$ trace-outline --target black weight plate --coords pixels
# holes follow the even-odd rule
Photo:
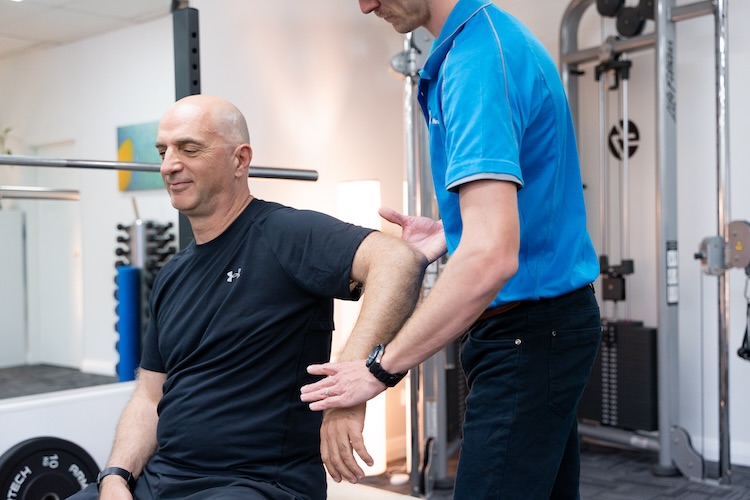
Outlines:
[[[606,17],[615,17],[624,5],[625,0],[597,0],[597,9],[600,15]]]
[[[626,37],[633,37],[641,34],[645,27],[645,20],[641,15],[639,9],[636,7],[626,7],[620,11],[617,17],[616,26],[618,33]]]
[[[91,483],[95,482],[99,469],[95,461],[83,448],[69,441],[53,437],[37,437],[22,442],[12,447],[0,457],[0,498],[23,500],[61,500],[81,490]]]
[[[640,0],[638,7],[637,7],[642,17],[646,19],[655,20],[655,0]]]

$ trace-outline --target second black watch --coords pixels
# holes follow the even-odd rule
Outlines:
[[[407,372],[398,373],[392,374],[383,369],[380,363],[385,350],[385,344],[378,344],[371,351],[366,361],[366,365],[371,373],[380,381],[388,387],[393,387],[406,376]]]
[[[113,475],[117,475],[121,477],[126,480],[128,487],[132,493],[135,487],[136,481],[131,472],[119,467],[110,467],[105,469],[100,472],[97,478],[97,489],[101,489],[101,482],[106,476]]]

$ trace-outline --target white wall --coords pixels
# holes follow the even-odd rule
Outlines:
[[[247,115],[255,154],[254,165],[317,169],[321,179],[316,183],[250,179],[255,196],[336,214],[336,183],[356,179],[380,178],[384,205],[401,206],[403,153],[401,105],[403,84],[389,68],[389,59],[401,50],[402,38],[380,20],[361,14],[355,1],[318,0],[313,8],[302,8],[298,1],[196,0],[191,4],[200,10],[201,30],[202,92],[224,96],[237,104]],[[13,127],[11,146],[21,154],[36,145],[74,139],[77,158],[116,159],[116,126],[155,120],[174,99],[171,19],[166,18],[75,44],[0,61],[0,124]],[[717,306],[715,278],[703,277],[692,255],[704,237],[716,234],[714,102],[712,24],[708,18],[680,23],[677,42],[680,284],[680,375],[678,423],[687,429],[708,458],[717,458]],[[83,279],[83,367],[93,371],[111,371],[115,363],[113,279],[115,224],[133,219],[129,195],[117,192],[117,179],[113,173],[81,171],[77,182],[81,192]],[[637,184],[631,184],[634,227],[631,240],[637,268],[629,289],[633,295],[632,316],[655,323],[654,244],[652,163],[648,158],[655,144],[646,124],[653,109],[652,66],[647,55],[638,56],[639,72],[632,77],[632,105],[647,133],[633,169]],[[750,18],[750,4],[734,1],[730,13],[732,219],[750,219],[750,200],[744,193],[750,174],[744,166],[750,145],[744,138],[750,128],[747,115],[736,111],[747,109],[749,97],[742,91],[750,79],[750,32],[741,28]],[[750,377],[750,364],[734,356],[744,330],[744,276],[738,269],[729,273],[732,290],[730,333],[730,399],[733,462],[750,465],[750,405],[742,382]],[[525,21],[557,58],[559,25],[568,0],[498,0],[498,4]],[[162,191],[137,195],[142,217],[167,221],[175,215]],[[590,12],[583,21],[581,41],[599,44],[600,21]],[[596,161],[596,123],[581,133],[582,157]],[[0,167],[0,184],[23,184],[25,173]],[[596,107],[595,87],[588,85],[589,109]],[[589,198],[589,212],[596,212],[598,200]],[[591,175],[591,165],[584,161],[584,177]]]

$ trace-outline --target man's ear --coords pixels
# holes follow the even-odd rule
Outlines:
[[[247,144],[243,144],[238,146],[235,152],[235,168],[238,172],[243,171],[245,176],[247,176],[247,172],[252,159],[252,148]]]

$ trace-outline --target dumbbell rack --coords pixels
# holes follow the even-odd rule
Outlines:
[[[162,224],[156,222],[137,219],[130,225],[118,224],[117,245],[115,249],[117,275],[115,279],[118,321],[115,325],[115,329],[118,333],[118,340],[115,347],[120,356],[117,368],[119,381],[133,380],[140,358],[141,342],[149,316],[148,302],[156,275],[177,250],[172,223]]]

